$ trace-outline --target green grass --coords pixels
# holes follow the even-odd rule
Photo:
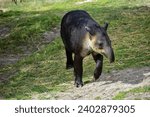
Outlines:
[[[13,65],[6,66],[0,69],[0,74],[9,74],[11,70],[16,72],[14,74],[9,76],[8,80],[0,83],[0,98],[9,99],[30,99],[35,93],[41,94],[45,92],[47,93],[58,92],[63,91],[67,89],[68,85],[73,85],[73,70],[65,71],[65,60],[66,62],[64,47],[60,37],[55,40],[51,43],[44,46],[42,49],[38,50],[36,49],[36,45],[42,41],[42,34],[46,31],[48,31],[55,27],[59,27],[62,16],[68,11],[75,9],[83,9],[88,11],[92,16],[98,22],[102,25],[106,21],[110,23],[108,30],[109,35],[112,41],[112,45],[114,49],[116,57],[116,60],[114,64],[110,64],[106,58],[104,64],[104,72],[109,72],[112,70],[117,70],[132,67],[141,67],[150,65],[150,46],[149,48],[150,40],[149,41],[150,33],[150,9],[147,5],[150,1],[148,0],[141,2],[143,0],[105,0],[79,5],[75,5],[75,1],[76,2],[80,0],[65,0],[61,2],[49,2],[46,0],[42,2],[37,0],[37,2],[31,1],[16,5],[12,4],[8,4],[2,7],[8,10],[4,13],[0,13],[0,26],[9,27],[10,31],[8,36],[0,38],[0,55],[7,54],[24,54],[26,50],[23,48],[25,47],[33,53],[29,56],[21,60]],[[93,60],[91,61],[92,57],[88,56],[84,61],[84,73],[83,80],[88,81],[92,79],[95,64]]]
[[[131,95],[135,94],[142,93],[150,92],[150,86],[143,86],[145,87],[141,87],[135,88],[125,92],[121,92],[116,95],[113,99],[116,100],[122,100],[127,97],[128,94],[133,94]],[[136,97],[135,98],[136,100]]]
[[[34,92],[43,93],[43,92],[58,91],[63,91],[59,85],[63,83],[65,84],[66,83],[72,80],[73,80],[72,75],[72,71],[67,71],[64,69],[65,63],[65,58],[64,51],[61,50],[65,50],[64,49],[60,40],[60,38],[54,41],[39,52],[36,52],[32,55],[18,62],[15,66],[10,66],[12,67],[8,69],[15,69],[18,71],[17,72],[14,77],[11,77],[11,80],[8,82],[2,84],[0,90],[2,97],[4,94],[5,98],[14,97],[18,99],[24,99],[28,98],[29,95],[34,94]],[[63,89],[65,89],[65,87],[63,84]]]

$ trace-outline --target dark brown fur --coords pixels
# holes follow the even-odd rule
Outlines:
[[[72,11],[67,13],[63,18],[61,24],[61,35],[63,42],[65,46],[67,60],[66,67],[68,69],[74,67],[75,83],[76,87],[83,86],[82,78],[83,70],[83,60],[87,55],[92,54],[93,57],[96,63],[96,68],[94,72],[94,77],[96,81],[100,76],[102,71],[103,61],[103,55],[104,55],[110,59],[110,63],[114,61],[114,55],[113,50],[111,46],[111,42],[108,36],[106,31],[108,26],[106,23],[104,27],[102,27],[94,20],[92,18],[86,11],[80,10],[75,10],[77,11]],[[72,57],[73,52],[75,54],[74,59],[74,61]]]

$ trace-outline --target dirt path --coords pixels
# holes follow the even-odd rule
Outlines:
[[[5,68],[5,66],[9,65],[14,64],[18,61],[27,56],[31,55],[33,51],[38,50],[43,46],[41,45],[44,45],[52,42],[55,38],[59,37],[60,30],[58,28],[55,28],[51,29],[51,31],[45,32],[43,35],[41,40],[38,45],[35,45],[34,50],[30,50],[26,47],[25,46],[20,48],[23,48],[24,51],[20,54],[14,54],[8,53],[4,54],[0,54],[0,69]],[[3,81],[4,81],[8,80],[10,76],[14,75],[16,71],[14,70],[10,70],[12,71],[8,71],[5,73],[0,73],[0,82]],[[10,33],[10,28],[5,26],[0,26],[0,40],[3,37],[7,37]]]
[[[44,94],[46,98],[61,99],[65,99],[63,100],[69,99],[73,100],[92,99],[111,99],[120,92],[130,90],[130,89],[142,86],[150,85],[150,67],[143,67],[145,68],[133,69],[127,69],[119,71],[113,71],[112,73],[108,74],[104,74],[102,75],[100,80],[96,82],[91,83],[87,83],[81,88],[76,88],[72,85],[66,92],[62,92],[58,94],[53,95],[51,94]],[[132,94],[128,95],[125,99],[150,99],[150,92],[146,93]],[[73,82],[72,83],[73,85]]]
[[[11,53],[7,54],[1,54],[0,57],[0,67],[5,67],[5,65],[13,64],[16,63],[16,62],[24,57],[29,55],[33,53],[31,52],[34,50],[30,50],[26,47],[20,47],[24,50],[22,54],[9,54]],[[52,30],[44,33],[41,40],[37,46],[35,45],[34,49],[36,50],[41,48],[40,47],[44,44],[47,44],[54,40],[54,39],[58,37],[60,32],[58,28],[53,28]],[[10,28],[6,27],[4,27],[0,26],[0,38],[3,37],[4,37],[8,36],[10,32]]]

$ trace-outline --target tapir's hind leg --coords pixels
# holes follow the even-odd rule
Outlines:
[[[71,52],[66,49],[66,54],[67,60],[66,65],[66,69],[70,69],[73,68],[73,63],[72,52]]]

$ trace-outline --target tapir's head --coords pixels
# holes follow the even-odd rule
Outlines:
[[[101,54],[107,57],[110,61],[110,63],[114,62],[115,58],[113,50],[111,45],[111,41],[107,33],[108,23],[105,23],[103,27],[97,26],[93,27],[95,28],[91,27],[85,27],[88,32],[89,32],[89,36],[90,40],[89,43],[91,44],[89,44],[92,50],[97,53]]]

